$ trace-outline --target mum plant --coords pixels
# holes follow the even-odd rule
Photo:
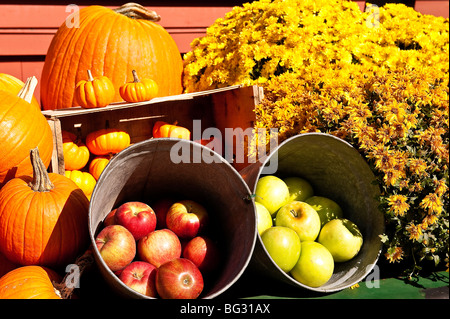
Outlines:
[[[279,128],[279,142],[291,136],[306,132],[323,132],[337,136],[349,142],[361,153],[373,170],[381,189],[380,208],[385,215],[386,229],[380,239],[384,244],[383,256],[388,263],[401,263],[403,272],[411,277],[430,264],[432,269],[440,269],[444,264],[448,269],[449,233],[448,208],[449,196],[449,19],[421,14],[402,4],[387,4],[383,8],[366,4],[366,12],[362,12],[355,2],[340,0],[260,0],[234,8],[207,29],[206,35],[193,41],[191,51],[184,56],[184,87],[186,92],[217,88],[238,84],[263,86],[266,98],[255,110],[257,118],[255,128]]]

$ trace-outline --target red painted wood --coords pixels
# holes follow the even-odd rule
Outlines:
[[[3,28],[58,28],[73,11],[68,5],[20,5],[0,4],[0,26]],[[160,25],[168,28],[187,27],[205,27],[210,25],[218,18],[223,16],[233,8],[231,7],[207,7],[209,6],[201,7],[166,7],[158,7],[146,6],[147,9],[156,11],[161,17]],[[117,8],[117,6],[105,6],[112,9]],[[78,6],[79,10],[87,6]]]
[[[5,45],[0,45],[0,56],[19,55],[45,55],[52,38],[61,24],[63,24],[69,15],[74,11],[74,7],[69,7],[65,5],[20,5],[0,4],[0,43]],[[218,18],[223,16],[233,8],[231,7],[146,7],[155,11],[162,17],[160,23],[173,37],[182,53],[189,51],[191,41],[197,37],[204,35],[206,28],[210,25]],[[78,9],[85,7],[80,5]],[[117,8],[112,6],[107,6],[111,8]]]
[[[38,56],[34,61],[0,61],[0,73],[4,73],[12,75],[20,79],[25,82],[28,77],[35,76],[38,81],[38,85],[35,90],[35,95],[39,102],[40,100],[40,84],[41,74],[44,63],[44,57],[40,57],[40,61]]]
[[[449,1],[431,0],[416,0],[415,3],[415,7],[414,5],[415,10],[423,14],[427,14],[447,18],[449,18]]]
[[[54,35],[59,27],[72,12],[67,5],[55,4],[48,0],[45,4],[29,4],[33,2],[22,4],[0,4],[0,73],[7,73],[15,76],[25,81],[27,77],[34,75],[40,80],[41,71],[48,47]],[[231,10],[233,6],[227,6],[227,1],[221,1],[219,6],[202,6],[197,5],[189,6],[181,6],[161,5],[153,7],[148,5],[146,7],[159,13],[163,19],[159,22],[173,37],[182,53],[190,51],[190,42],[198,37],[204,35],[206,28],[218,18],[222,17]],[[419,12],[449,18],[449,0],[416,0],[415,9]],[[361,10],[365,9],[366,1],[355,1]],[[36,91],[37,97],[39,94],[39,86]],[[110,2],[107,7],[114,8],[118,6],[109,6]],[[87,5],[79,5],[80,9]]]

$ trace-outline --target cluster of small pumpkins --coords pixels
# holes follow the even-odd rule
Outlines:
[[[38,80],[33,76],[25,83],[10,75],[0,73],[0,299],[11,298],[19,299],[34,298],[61,298],[61,294],[52,284],[61,280],[59,273],[63,273],[66,266],[75,262],[89,247],[88,217],[89,199],[80,187],[69,177],[48,171],[53,151],[53,132],[41,110],[53,110],[81,106],[86,108],[103,106],[113,102],[148,100],[156,96],[164,96],[182,93],[181,77],[183,66],[180,52],[174,40],[164,28],[156,23],[161,17],[136,3],[130,3],[113,10],[99,5],[88,6],[73,14],[79,15],[79,26],[71,27],[64,21],[55,35],[48,49],[41,76],[40,102],[33,96]],[[86,160],[86,152],[73,134],[66,132],[64,136],[66,153],[64,157],[72,175],[81,162]],[[89,153],[96,154],[103,142],[93,138],[84,141]],[[94,169],[96,161],[90,160],[94,176],[98,176],[100,169]]]
[[[62,131],[63,149],[65,172],[65,176],[72,180],[82,189],[86,196],[90,199],[96,183],[101,173],[106,166],[113,155],[118,153],[130,145],[130,135],[125,131],[112,128],[106,128],[89,133],[84,141],[75,134],[67,131]],[[93,157],[91,160],[91,153]]]
[[[116,90],[113,83],[108,77],[103,75],[94,78],[92,75],[91,70],[87,70],[88,78],[87,80],[80,80],[76,85],[74,95],[75,103],[83,108],[101,108],[111,104],[114,100]],[[148,101],[157,96],[158,90],[158,85],[153,79],[147,78],[139,80],[136,70],[132,70],[133,77],[133,81],[127,82],[119,87],[119,93],[123,100],[131,103],[136,102]]]
[[[71,179],[82,189],[86,196],[90,199],[96,183],[107,164],[112,157],[130,145],[131,141],[129,133],[123,130],[112,128],[105,128],[89,133],[86,137],[84,141],[75,134],[67,131],[62,131],[64,163],[65,169],[65,176]],[[190,140],[191,132],[186,128],[182,126],[168,123],[164,121],[156,121],[152,128],[153,138],[172,137]]]

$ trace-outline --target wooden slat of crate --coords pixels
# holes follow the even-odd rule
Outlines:
[[[254,107],[260,103],[263,97],[262,88],[255,86],[246,87],[238,86],[231,87],[187,94],[157,98],[150,101],[137,103],[115,103],[104,108],[94,109],[71,108],[67,109],[43,111],[54,134],[54,150],[50,170],[64,175],[64,159],[62,153],[62,130],[73,132],[83,139],[91,132],[97,130],[108,127],[118,128],[127,131],[130,135],[132,144],[152,137],[152,126],[158,119],[171,123],[177,123],[193,131],[193,120],[201,120],[201,130],[211,127],[216,127],[224,134],[225,128],[240,128],[244,130],[254,125],[255,118]],[[236,170],[242,168],[247,163],[235,163]]]

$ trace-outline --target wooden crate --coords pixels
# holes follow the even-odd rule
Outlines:
[[[85,109],[78,107],[56,110],[43,111],[53,132],[54,147],[53,154],[49,170],[56,173],[64,174],[64,158],[62,148],[62,131],[65,130],[76,134],[84,140],[89,132],[108,127],[122,129],[130,134],[131,144],[151,138],[153,125],[156,121],[161,120],[171,123],[176,122],[192,131],[194,120],[201,120],[201,132],[210,127],[218,128],[224,136],[226,128],[242,128],[234,131],[238,132],[254,126],[255,117],[254,108],[263,99],[263,91],[261,87],[255,86],[245,87],[237,85],[224,88],[193,93],[156,98],[146,102],[132,103],[115,103],[103,108],[95,109]],[[248,163],[231,163],[238,170],[242,169]],[[222,150],[225,150],[225,145],[222,145]]]

